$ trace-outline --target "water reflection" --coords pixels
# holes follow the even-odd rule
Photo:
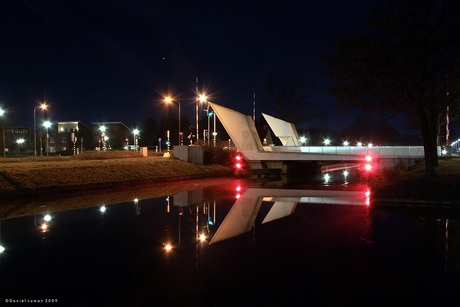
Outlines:
[[[255,227],[255,220],[263,203],[271,205],[268,212],[263,218],[262,223],[263,224],[292,215],[295,211],[297,205],[302,203],[319,205],[323,204],[336,205],[359,205],[357,206],[369,205],[369,189],[354,191],[318,190],[305,190],[254,188],[243,189],[239,184],[236,189],[236,201],[211,240],[211,244],[237,236],[250,231]]]
[[[460,283],[459,214],[454,210],[401,208],[373,204],[369,188],[364,184],[333,180],[322,184],[322,178],[313,183],[288,185],[284,182],[260,182],[251,180],[226,178],[221,180],[196,181],[173,187],[161,186],[161,193],[150,187],[140,187],[133,191],[120,191],[118,203],[113,196],[78,197],[74,199],[49,200],[14,206],[0,221],[0,244],[4,249],[0,256],[0,293],[9,297],[57,297],[64,304],[83,305],[89,298],[93,304],[115,305],[197,305],[202,306],[258,304],[278,305],[315,303],[323,305],[378,304],[388,305],[410,299],[411,303],[441,303],[453,297]]]

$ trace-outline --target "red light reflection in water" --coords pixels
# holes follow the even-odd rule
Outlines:
[[[369,188],[368,188],[365,193],[365,204],[366,206],[370,206],[370,200],[371,192]]]
[[[239,185],[235,188],[236,192],[236,199],[239,199],[241,197],[241,193],[242,189],[241,185]]]

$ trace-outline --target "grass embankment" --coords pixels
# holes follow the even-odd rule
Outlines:
[[[373,198],[385,201],[393,200],[397,201],[414,202],[438,202],[442,201],[452,203],[460,204],[459,194],[460,190],[460,157],[453,157],[439,160],[439,165],[436,169],[436,176],[427,178],[424,174],[424,162],[420,161],[414,166],[406,170],[396,168],[385,172],[380,176],[378,176],[370,182],[373,189]]]
[[[165,158],[150,152],[148,157],[141,157],[139,152],[120,151],[112,152],[87,153],[76,156],[66,157],[49,157],[15,158],[0,159],[0,198],[14,197],[20,195],[32,195],[50,192],[67,191],[77,191],[83,189],[124,186],[131,184],[142,184],[161,183],[202,178],[227,176],[232,174],[231,168],[220,165],[200,165],[184,162],[173,157]],[[381,176],[372,176],[370,183],[373,188],[373,198],[381,200],[426,201],[444,201],[460,203],[458,195],[460,184],[460,157],[456,157],[448,159],[441,159],[436,170],[436,177],[424,177],[424,165],[423,160],[407,170],[396,168],[386,171]]]
[[[9,158],[0,160],[0,198],[6,198],[19,195],[32,195],[40,193],[77,190],[87,188],[133,184],[145,184],[197,178],[224,176],[231,174],[231,170],[221,165],[201,165],[184,162],[173,157],[165,158],[161,155],[157,155],[149,153],[149,157],[142,157],[139,152],[119,151],[121,152],[105,152],[87,153],[76,156],[66,157]]]

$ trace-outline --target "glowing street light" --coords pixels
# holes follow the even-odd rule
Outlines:
[[[178,127],[179,145],[182,145],[181,130],[181,105],[180,101],[174,100],[169,96],[164,98],[164,101],[169,104],[170,103],[174,102],[173,101],[178,103],[178,110],[179,116],[178,123]]]
[[[25,142],[25,139],[23,138],[19,138],[21,139],[17,139],[16,142],[18,145],[20,153],[22,151],[22,147]]]
[[[34,125],[34,155],[37,156],[36,147],[37,149],[36,134],[36,110],[37,108],[41,108],[43,112],[47,107],[47,105],[46,103],[42,103],[42,104],[38,106],[33,109]]]
[[[216,121],[215,114],[214,110],[210,111],[209,112],[210,105],[209,107],[209,102],[206,95],[200,95],[200,101],[202,102],[206,102],[207,104],[207,109],[206,109],[208,124],[208,131],[207,129],[208,134],[208,138],[207,143],[209,147],[210,143],[210,134],[211,136],[210,127],[210,117],[213,117],[214,122],[213,123],[213,134],[212,132],[213,138],[213,142],[214,148],[216,145],[216,138],[217,134],[216,129]]]
[[[138,144],[138,138],[137,136],[139,135],[139,131],[138,129],[134,129],[133,131],[134,141],[134,150],[137,150]]]
[[[106,149],[106,142],[108,139],[108,138],[105,132],[106,131],[106,127],[105,125],[101,125],[99,128],[100,132],[101,132],[99,140],[99,148],[103,147],[102,148],[102,150],[105,151]]]
[[[49,121],[45,121],[43,124],[43,126],[47,129],[46,140],[46,154],[48,157],[49,151],[49,129],[51,126],[51,122]]]
[[[326,138],[327,139],[324,139],[323,143],[324,141],[324,145],[328,146],[330,143],[331,142],[330,139]]]
[[[167,252],[171,252],[173,248],[172,244],[168,243],[162,245],[164,245],[164,250]]]
[[[208,124],[207,131],[208,136],[207,139],[207,144],[209,147],[210,141],[210,127],[209,110],[209,104],[207,100],[207,96],[203,94],[202,93],[199,97],[201,103],[205,103],[205,101],[207,105],[206,110],[206,115]],[[204,141],[205,139],[205,134],[204,136]]]

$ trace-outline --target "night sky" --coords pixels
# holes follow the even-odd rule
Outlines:
[[[198,76],[198,90],[206,90],[212,101],[247,114],[252,114],[254,91],[256,95],[257,116],[266,111],[257,105],[257,97],[263,90],[262,83],[267,75],[281,70],[300,72],[316,83],[312,101],[328,109],[331,117],[321,125],[342,129],[354,120],[353,114],[335,114],[335,97],[326,94],[325,90],[330,81],[322,75],[323,65],[318,56],[333,52],[331,45],[335,39],[346,34],[350,27],[359,27],[362,15],[371,7],[372,1],[346,0],[261,2],[241,1],[202,1],[192,2],[132,0],[128,1],[102,1],[8,0],[0,3],[0,106],[7,109],[9,122],[32,127],[34,109],[40,101],[46,100],[50,106],[48,116],[52,121],[67,121],[80,120],[88,125],[97,121],[121,121],[129,125],[140,126],[149,116],[157,120],[166,107],[162,101],[162,95],[168,92],[181,101],[182,113],[194,122],[195,77]]]

